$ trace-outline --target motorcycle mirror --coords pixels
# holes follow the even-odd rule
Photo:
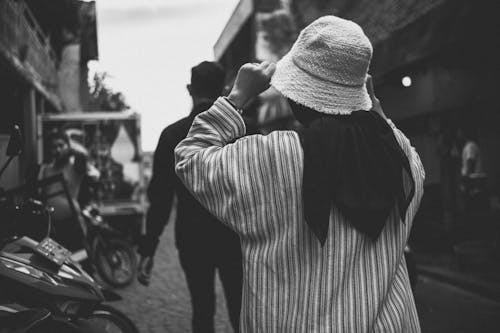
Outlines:
[[[22,147],[23,143],[22,136],[20,132],[20,129],[18,125],[14,125],[13,129],[12,129],[11,133],[6,152],[6,156],[10,157],[19,156],[22,152]]]

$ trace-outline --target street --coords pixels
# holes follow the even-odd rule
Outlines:
[[[417,286],[417,290],[416,301],[421,324],[422,332],[430,333],[463,332],[471,332],[475,333],[484,332],[498,332],[500,325],[500,304],[489,300],[448,284],[442,283],[426,277],[421,277]]]
[[[174,225],[171,221],[163,234],[155,259],[155,265],[151,283],[147,288],[136,282],[126,289],[116,290],[124,297],[122,301],[111,304],[126,313],[136,324],[142,333],[179,333],[190,332],[191,305],[184,274],[180,266],[174,242]],[[217,296],[217,305],[215,321],[216,332],[225,333],[232,332],[224,302],[223,293],[220,284],[217,280],[216,288]]]
[[[170,223],[163,236],[155,260],[155,266],[153,278],[149,287],[144,287],[136,282],[130,287],[119,291],[125,300],[113,304],[132,318],[143,333],[153,333],[168,332],[177,333],[190,332],[190,322],[191,310],[189,296],[182,269],[179,264],[173,237],[174,224]],[[495,328],[500,327],[500,304],[447,284],[425,277],[421,277],[417,286],[416,300],[422,328],[422,332],[432,333],[485,332],[496,332]],[[217,298],[216,331],[221,333],[232,332],[228,320],[222,290],[217,282]]]

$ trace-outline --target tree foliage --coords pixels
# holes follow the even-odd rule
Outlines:
[[[93,83],[90,88],[90,99],[91,109],[98,111],[122,111],[126,110],[130,108],[126,101],[125,97],[122,92],[117,92],[112,89],[106,85],[106,79],[110,75],[106,72],[95,72],[93,79]]]

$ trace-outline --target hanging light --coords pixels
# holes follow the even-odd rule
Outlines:
[[[401,81],[403,86],[406,87],[410,87],[412,84],[412,80],[410,76],[404,76]]]

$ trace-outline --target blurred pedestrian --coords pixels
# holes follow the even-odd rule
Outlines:
[[[477,135],[475,130],[469,128],[468,130],[460,129],[459,132],[459,137],[464,139],[464,143],[462,151],[461,175],[463,179],[463,191],[471,195],[473,195],[484,190],[483,186],[485,182],[483,181],[486,177],[486,174],[483,168],[482,156],[480,148],[476,138]]]
[[[190,115],[169,126],[163,130],[154,154],[152,178],[148,190],[148,194],[150,206],[147,214],[146,235],[142,237],[138,251],[141,256],[138,279],[142,283],[148,285],[153,265],[153,258],[159,241],[159,237],[168,221],[173,205],[174,193],[177,198],[177,208],[175,230],[175,237],[181,265],[184,271],[192,302],[192,324],[193,332],[214,332],[215,296],[215,273],[218,272],[224,290],[231,323],[236,331],[238,331],[241,302],[242,265],[239,238],[234,232],[222,224],[212,215],[193,197],[176,176],[174,166],[174,149],[179,142],[186,137],[195,117],[210,107],[223,90],[225,77],[223,69],[217,63],[204,61],[191,69],[191,82],[187,87],[193,101],[193,107]]]
[[[489,200],[487,188],[487,175],[483,167],[483,160],[480,147],[477,140],[477,131],[473,124],[468,124],[458,130],[458,136],[460,141],[464,142],[461,157],[461,190],[464,209],[464,214],[462,224],[462,234],[460,238],[464,239],[480,237],[489,232],[486,227],[489,211]]]
[[[84,186],[90,186],[99,179],[100,173],[89,161],[85,150],[80,147],[74,148],[68,136],[64,131],[56,130],[47,136],[49,150],[50,154],[48,162],[41,165],[39,172],[39,179],[61,174],[66,182],[69,198],[64,193],[48,198],[47,204],[54,208],[53,217],[56,225],[54,229],[55,233],[55,239],[71,250],[79,250],[85,245],[84,236],[86,229],[85,223],[82,221],[80,204],[79,199],[82,191],[89,192]],[[63,189],[61,183],[51,183],[43,190],[47,194],[61,192]]]
[[[303,30],[289,53],[277,63],[246,64],[241,67],[229,97],[217,99],[211,108],[197,116],[187,137],[176,148],[176,172],[193,194],[213,214],[238,233],[241,239],[244,264],[243,302],[240,329],[247,332],[419,332],[420,328],[403,253],[423,191],[424,170],[418,155],[407,139],[384,114],[372,90],[370,96],[365,83],[372,52],[371,43],[356,23],[327,15],[315,21]],[[266,136],[253,135],[228,143],[245,135],[245,127],[239,110],[247,101],[268,88],[270,83],[288,99],[295,116],[304,126],[300,131],[275,131]]]

